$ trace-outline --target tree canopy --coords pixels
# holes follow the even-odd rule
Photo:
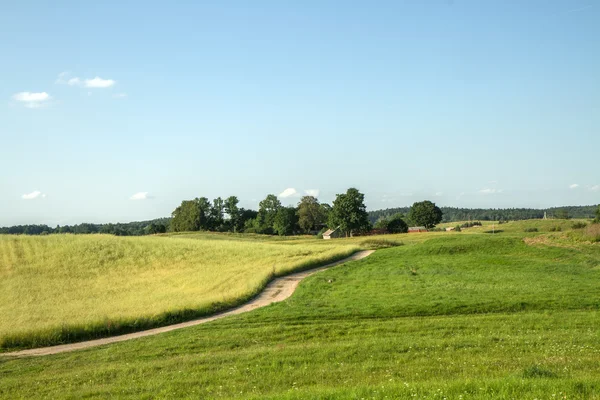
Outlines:
[[[328,205],[324,204],[320,204],[316,197],[310,196],[303,196],[298,205],[298,223],[303,232],[308,233],[311,231],[320,229],[321,225],[326,223],[329,211]]]
[[[360,193],[356,188],[349,188],[345,194],[337,194],[336,198],[333,202],[333,206],[329,216],[329,224],[330,228],[338,228],[347,236],[352,236],[356,233],[360,233],[365,232],[371,229],[371,224],[369,221],[368,216],[364,202],[364,194]]]
[[[434,226],[442,221],[442,216],[443,214],[440,208],[430,201],[426,200],[421,202],[415,202],[412,206],[409,212],[408,217],[411,222],[415,225],[419,226],[423,226],[428,229],[433,228]]]

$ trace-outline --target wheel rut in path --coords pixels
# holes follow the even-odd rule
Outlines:
[[[358,252],[344,259],[316,268],[295,273],[275,279],[268,284],[260,294],[248,302],[231,310],[210,316],[175,324],[127,334],[86,341],[54,346],[30,349],[12,352],[0,353],[0,356],[9,356],[20,357],[49,355],[89,348],[149,336],[206,323],[232,315],[242,314],[286,299],[292,295],[301,281],[307,277],[316,273],[344,263],[364,258],[372,254],[375,250],[367,250]]]

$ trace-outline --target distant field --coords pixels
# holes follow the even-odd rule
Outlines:
[[[0,236],[0,347],[26,347],[52,344],[141,329],[183,320],[214,312],[234,305],[256,294],[271,276],[345,257],[358,249],[357,244],[338,241],[327,242],[313,239],[283,240],[262,236],[197,234],[136,238],[101,235]]]
[[[131,398],[315,399],[600,399],[600,327],[600,245],[580,241],[571,221],[564,221],[564,230],[549,232],[545,220],[503,224],[503,233],[486,235],[487,227],[455,233],[438,232],[388,236],[390,240],[402,240],[405,246],[379,250],[368,258],[314,275],[301,283],[296,293],[284,302],[208,324],[100,348],[33,359],[0,360],[0,398],[57,398],[108,397]],[[364,239],[356,238],[334,242],[360,245]],[[295,242],[302,246],[311,240],[300,239]],[[523,232],[537,226],[538,232]]]

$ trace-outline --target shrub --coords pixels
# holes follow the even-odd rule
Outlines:
[[[588,225],[584,222],[576,222],[572,224],[572,229],[581,229],[586,227]]]
[[[532,228],[526,228],[525,227],[524,232],[538,232],[538,228],[534,227],[530,227]]]
[[[563,229],[559,226],[553,226],[548,230],[551,232],[561,232],[562,230]]]
[[[461,230],[462,230],[460,225],[458,225],[455,227],[455,231],[457,232],[461,232]]]
[[[594,242],[600,242],[600,224],[592,224],[586,228],[583,235],[585,239]]]
[[[373,250],[388,248],[395,247],[403,245],[403,243],[390,240],[386,239],[368,239],[361,242],[361,247]]]

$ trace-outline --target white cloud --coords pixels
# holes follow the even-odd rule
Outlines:
[[[600,191],[600,185],[589,185],[587,186],[588,190],[589,190],[593,192],[597,192]]]
[[[148,194],[148,192],[138,192],[130,197],[130,200],[145,200],[150,198],[150,196]]]
[[[320,192],[319,189],[306,189],[305,192],[306,195],[316,197],[314,198],[318,197]]]
[[[278,197],[285,198],[286,198],[298,195],[297,194],[297,192],[295,188],[288,188],[278,195]]]
[[[27,108],[37,108],[42,106],[46,102],[52,98],[48,93],[44,92],[20,92],[13,95],[12,97],[14,100],[24,104]]]
[[[580,184],[573,183],[575,184],[572,184],[568,187],[571,189],[575,189],[580,186],[578,185]]]
[[[485,188],[480,190],[479,189],[479,193],[484,194],[493,194],[502,193],[503,191],[503,189],[502,189]]]
[[[78,77],[70,77],[70,72],[66,71],[60,73],[55,81],[56,84],[65,84],[71,86],[75,86],[87,88],[106,88],[114,86],[116,83],[116,81],[111,79],[102,79],[101,77],[97,76],[91,79],[82,79]]]
[[[21,197],[25,200],[31,200],[35,199],[39,197],[45,198],[47,196],[39,191],[37,190],[27,194],[23,194]]]
[[[113,95],[114,98],[126,98],[127,96],[127,94],[125,93],[118,93]]]
[[[111,79],[103,79],[97,76],[98,77],[96,77],[92,79],[86,79],[84,82],[84,86],[88,88],[107,88],[112,86],[117,82]]]
[[[439,197],[443,195],[443,192],[439,191],[441,192],[437,192],[436,191],[435,196]]]

